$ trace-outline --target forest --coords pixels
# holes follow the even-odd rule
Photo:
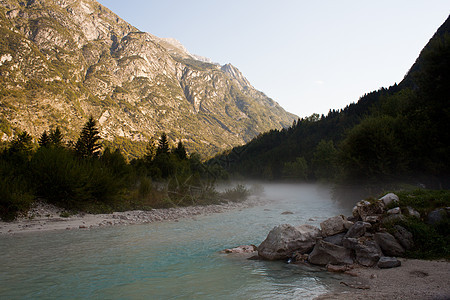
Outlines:
[[[22,213],[27,211],[36,200],[45,201],[75,213],[79,211],[94,213],[102,213],[123,210],[161,208],[179,206],[217,204],[226,201],[242,201],[248,196],[248,191],[242,184],[219,193],[215,187],[216,180],[224,176],[218,168],[206,166],[195,153],[188,155],[181,141],[175,146],[169,144],[167,135],[163,132],[158,140],[149,142],[145,156],[128,162],[119,149],[103,148],[96,121],[91,116],[83,128],[77,141],[66,141],[59,127],[42,133],[37,144],[27,132],[23,132],[10,142],[3,144],[0,153],[0,216],[2,220],[13,220]]]
[[[322,180],[336,182],[402,182],[417,183],[436,188],[449,188],[450,180],[450,138],[449,134],[450,102],[450,23],[448,18],[422,51],[415,63],[400,84],[378,90],[364,95],[358,101],[340,110],[330,110],[327,115],[313,115],[294,122],[290,128],[271,131],[260,135],[247,144],[224,152],[207,163],[222,166],[233,176],[270,180]]]

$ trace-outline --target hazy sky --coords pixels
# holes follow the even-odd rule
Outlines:
[[[225,1],[203,0],[100,0],[99,2],[139,29],[161,37],[172,37],[177,39],[192,53],[208,57],[221,64],[231,63],[239,69],[255,88],[264,92],[287,110],[301,117],[308,116],[315,112],[326,114],[329,109],[338,109],[356,101],[365,93],[400,82],[419,54],[421,50],[450,13],[450,2],[437,0],[388,0],[369,1],[363,0],[325,0],[321,1],[285,0],[229,0]]]

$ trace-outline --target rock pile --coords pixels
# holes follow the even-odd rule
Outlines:
[[[257,253],[260,259],[271,260],[285,260],[291,262],[308,262],[315,265],[327,266],[327,270],[345,272],[355,264],[368,267],[390,268],[400,266],[400,262],[396,257],[402,256],[407,250],[413,247],[413,235],[400,225],[393,226],[395,231],[393,235],[387,232],[383,227],[386,222],[404,218],[399,207],[388,210],[385,208],[393,202],[398,204],[399,198],[394,194],[390,193],[379,199],[371,202],[365,200],[358,202],[353,209],[351,217],[337,216],[328,219],[320,223],[320,229],[310,225],[303,225],[296,227],[286,224],[277,226],[270,231],[267,237],[257,248]],[[411,209],[407,213],[415,217],[419,213]]]

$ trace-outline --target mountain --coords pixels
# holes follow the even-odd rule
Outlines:
[[[208,156],[226,148],[247,142],[260,133],[289,126],[298,117],[285,111],[274,101],[253,87],[237,68],[231,65],[220,66],[203,57],[191,54],[176,39],[162,39],[133,27],[108,9],[93,0],[0,0],[0,131],[2,140],[11,139],[15,133],[24,129],[35,137],[58,124],[69,139],[75,139],[90,114],[99,121],[102,137],[110,143],[135,143],[144,145],[148,140],[158,137],[164,130],[172,141],[183,140],[188,150]],[[129,155],[137,155],[136,151],[127,149]]]
[[[236,147],[210,160],[210,164],[219,164],[232,173],[237,173],[241,176],[261,179],[283,179],[281,178],[340,180],[368,180],[399,181],[406,180],[414,183],[421,182],[438,188],[449,187],[450,177],[450,130],[450,109],[450,16],[440,27],[423,49],[415,62],[400,83],[368,93],[362,96],[357,103],[352,103],[343,109],[330,111],[326,116],[314,116],[298,120],[288,129],[272,130],[257,137],[247,144]]]

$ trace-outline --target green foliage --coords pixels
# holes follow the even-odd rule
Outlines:
[[[426,223],[428,213],[438,208],[450,207],[450,190],[435,190],[417,189],[415,190],[406,190],[395,192],[399,197],[400,200],[399,205],[404,212],[408,206],[418,211],[423,216],[419,219],[410,215],[405,221],[396,222],[400,225],[404,227],[413,234],[414,242],[414,248],[406,252],[406,256],[411,258],[428,259],[432,259],[443,258],[450,259],[450,217],[446,216],[439,224],[431,225]]]
[[[304,157],[297,157],[295,161],[291,162],[287,162],[284,164],[283,173],[285,177],[285,178],[296,179],[306,180],[307,179],[308,167],[306,160]]]
[[[379,117],[371,117],[364,120],[350,131],[341,146],[341,156],[345,169],[352,173],[354,177],[362,176],[369,178],[392,175],[399,172],[403,169],[402,155],[401,146],[398,141],[395,130],[396,120],[389,116],[383,116]]]
[[[313,167],[313,171],[316,178],[320,179],[331,180],[335,178],[337,174],[338,170],[338,152],[334,145],[332,141],[321,140],[315,149],[312,162]]]

